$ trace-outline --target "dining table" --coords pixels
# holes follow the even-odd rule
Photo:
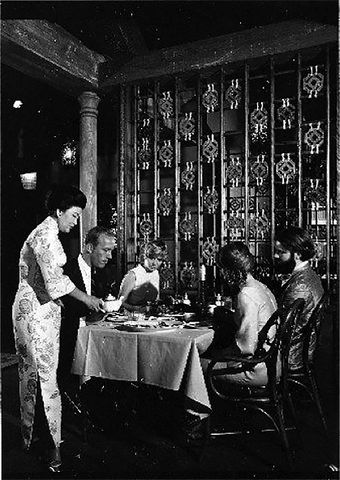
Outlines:
[[[139,331],[127,331],[115,322],[102,322],[79,328],[71,373],[78,374],[81,378],[98,377],[105,379],[139,383],[155,386],[174,391],[182,391],[186,397],[197,403],[200,410],[210,412],[211,408],[207,387],[200,361],[200,357],[207,349],[213,340],[214,332],[211,328],[205,326],[180,324],[170,328],[146,328]]]

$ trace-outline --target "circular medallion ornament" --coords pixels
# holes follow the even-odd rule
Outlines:
[[[184,266],[180,271],[180,279],[185,288],[194,288],[197,284],[197,275],[196,270],[193,264],[193,262],[184,262]]]
[[[172,165],[172,163],[174,156],[174,149],[171,143],[171,140],[164,140],[164,144],[163,145],[159,150],[159,161],[162,163],[164,167],[168,167],[169,169]]]
[[[250,224],[250,235],[255,238],[263,240],[269,236],[270,221],[264,209],[262,209],[262,210],[258,215],[252,214],[251,213]]]
[[[231,184],[232,184],[232,187],[238,187],[239,183],[241,182],[243,170],[242,172],[242,166],[240,162],[240,158],[238,157],[232,157],[229,164],[226,169],[226,176]]]
[[[174,102],[170,91],[162,92],[162,96],[159,100],[159,111],[165,120],[166,119],[170,118],[173,114],[174,110],[173,108]]]
[[[203,105],[206,109],[207,113],[214,112],[215,109],[218,105],[218,93],[215,89],[215,85],[213,83],[207,85],[207,90],[203,93],[202,98],[202,103]]]
[[[160,280],[162,288],[163,289],[172,289],[174,288],[175,278],[173,266],[172,266],[170,261],[166,262],[163,262],[162,266],[160,270]]]
[[[139,223],[139,229],[145,240],[147,242],[150,236],[153,232],[153,224],[150,217],[150,213],[144,213],[142,219]]]
[[[207,265],[211,266],[214,264],[215,260],[216,253],[218,252],[219,248],[219,246],[216,241],[214,237],[207,237],[207,239],[204,243],[202,247],[202,255],[207,261]]]
[[[203,199],[203,204],[209,214],[214,214],[216,211],[219,204],[218,193],[213,186],[210,190],[209,186],[207,188],[207,192],[204,194]]]
[[[288,98],[283,98],[282,101],[282,105],[278,108],[277,112],[277,116],[279,121],[282,122],[282,126],[284,130],[287,129],[291,129],[293,125],[295,117],[295,106],[290,103],[290,99]]]
[[[294,162],[291,158],[291,153],[282,153],[281,155],[281,159],[276,165],[276,172],[280,179],[281,177],[282,184],[288,184],[290,180],[294,178],[296,171],[296,167]]]
[[[181,182],[185,185],[185,189],[188,190],[193,190],[193,187],[195,183],[196,177],[193,162],[186,162],[186,169],[181,172]]]
[[[218,154],[218,143],[215,139],[213,133],[210,137],[208,134],[207,138],[202,147],[202,159],[206,161],[208,163],[213,163],[216,158],[217,158]]]
[[[319,179],[309,179],[310,184],[305,187],[304,194],[305,200],[313,207],[316,209],[326,206],[326,193],[324,187],[319,184]]]
[[[147,138],[142,138],[142,144],[138,149],[137,158],[138,156],[138,164],[140,169],[143,170],[148,170],[150,167],[150,165],[152,154],[150,146],[149,139]]]
[[[225,99],[227,104],[229,104],[231,110],[232,109],[238,109],[239,104],[241,100],[241,87],[239,83],[239,79],[231,79],[231,83],[227,89],[225,95]]]
[[[319,154],[319,151],[320,147],[324,142],[324,132],[321,127],[321,123],[319,122],[315,125],[314,126],[311,122],[309,125],[309,130],[305,133],[304,140],[307,145],[309,148],[311,154]]]
[[[169,216],[173,209],[174,205],[174,200],[173,195],[170,188],[164,188],[162,193],[158,195],[158,208],[161,216]]]
[[[232,239],[242,237],[243,232],[244,228],[244,219],[237,213],[233,212],[224,222],[225,228],[227,230],[230,235]]]
[[[180,119],[179,124],[179,132],[182,137],[184,137],[185,142],[186,141],[191,141],[192,137],[195,133],[195,120],[192,115],[193,115],[192,112],[188,112],[190,113],[185,113],[184,117]]]
[[[256,102],[256,108],[251,112],[250,119],[250,133],[252,142],[265,142],[267,139],[268,131],[267,133],[268,125],[268,113],[264,106],[264,102]]]
[[[257,156],[255,161],[251,163],[250,167],[251,173],[256,182],[258,186],[262,185],[264,181],[268,178],[269,170],[268,162],[266,160],[266,156],[262,154]]]
[[[309,68],[310,70],[306,77],[303,78],[303,90],[305,90],[308,94],[308,98],[312,98],[314,95],[315,99],[323,88],[324,84],[324,75],[320,72],[318,70],[318,65],[314,66],[310,66]]]
[[[185,241],[190,241],[195,234],[196,232],[196,223],[192,220],[191,213],[192,212],[185,212],[184,218],[183,218],[179,224],[179,230],[180,232],[183,236]]]
[[[234,211],[237,211],[241,209],[241,200],[238,198],[236,197],[234,197],[230,199],[229,204],[230,209]]]

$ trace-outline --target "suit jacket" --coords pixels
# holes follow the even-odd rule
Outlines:
[[[84,303],[66,294],[62,299],[64,304],[64,308],[62,314],[60,334],[60,347],[58,371],[58,381],[61,387],[66,387],[70,376],[79,325],[80,318],[85,316],[92,320],[98,320],[98,313],[90,311]],[[98,269],[96,273],[92,272],[91,279],[91,294],[104,299],[110,291],[111,286],[114,283],[113,268],[110,264],[106,267],[102,269]],[[72,280],[76,287],[86,293],[86,289],[77,258],[72,258],[64,265],[64,273]]]
[[[284,284],[279,302],[279,306],[286,310],[289,309],[296,299],[303,298],[305,302],[303,310],[297,322],[289,355],[289,368],[295,370],[302,367],[302,354],[303,332],[304,327],[308,322],[313,310],[321,298],[324,292],[319,276],[318,276],[308,263],[306,266],[292,273],[288,281]],[[313,355],[315,348],[315,338],[311,345],[309,355]]]
[[[88,315],[90,311],[84,303],[66,294],[62,299],[64,306],[62,313],[60,333],[60,345],[58,371],[58,382],[62,389],[65,389],[70,376],[70,374],[79,325],[79,321],[81,317]],[[68,276],[73,282],[75,286],[84,292],[86,292],[84,281],[78,263],[78,258],[73,258],[66,263],[64,267],[64,274]]]
[[[102,269],[98,269],[96,273],[92,272],[91,279],[91,294],[99,298],[105,298],[110,291],[110,286],[113,281],[112,278],[112,271],[108,266]],[[90,311],[85,304],[68,295],[62,298],[65,307],[64,312],[64,317],[78,317],[78,326],[79,324],[79,318],[88,315]],[[82,274],[79,267],[78,258],[73,258],[66,263],[64,267],[64,273],[72,280],[76,287],[85,292],[86,290]]]

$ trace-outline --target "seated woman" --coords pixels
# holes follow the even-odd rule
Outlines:
[[[153,303],[159,299],[160,280],[158,271],[166,255],[166,246],[164,242],[160,240],[155,240],[147,243],[142,247],[139,264],[128,272],[123,279],[120,287],[119,298],[123,297],[122,302],[125,309],[129,312],[145,313],[149,303]]]
[[[246,245],[241,242],[234,242],[222,247],[219,256],[219,266],[225,281],[225,288],[232,297],[235,310],[233,319],[236,325],[235,339],[231,345],[224,349],[216,352],[232,355],[247,354],[253,354],[257,348],[258,333],[277,309],[277,304],[274,295],[264,284],[255,279],[251,273],[254,267],[254,258]],[[248,371],[234,374],[223,377],[227,382],[243,385],[250,385],[261,386],[267,384],[267,373],[265,363],[256,365],[253,371]],[[208,359],[202,359],[202,364],[204,371],[209,363]],[[217,363],[216,368],[223,367],[223,363]],[[275,327],[274,326],[270,334],[275,335]],[[215,352],[210,350],[211,355]]]

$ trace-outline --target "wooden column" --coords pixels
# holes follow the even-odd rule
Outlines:
[[[77,98],[81,106],[80,113],[80,143],[79,147],[80,155],[80,166],[79,170],[80,184],[80,188],[87,197],[87,205],[82,215],[81,228],[81,239],[83,239],[88,230],[97,225],[97,124],[98,106],[100,99],[95,92],[84,92]]]

